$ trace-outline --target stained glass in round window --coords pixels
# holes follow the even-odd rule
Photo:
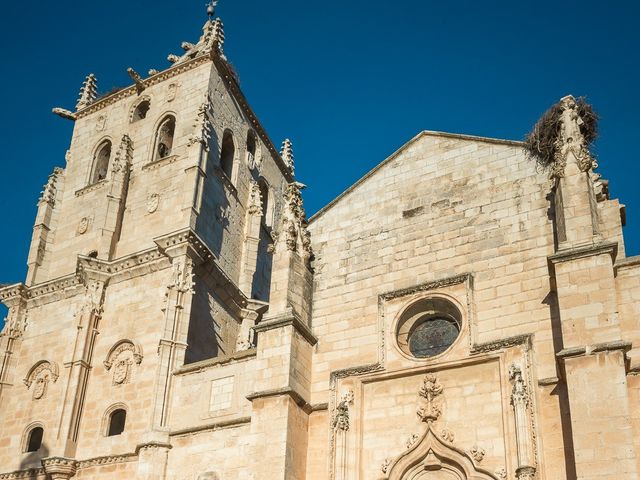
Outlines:
[[[419,358],[424,358],[437,355],[448,349],[453,343],[459,335],[459,326],[455,320],[441,317],[432,317],[417,324],[410,334],[408,343],[409,349],[412,355]]]

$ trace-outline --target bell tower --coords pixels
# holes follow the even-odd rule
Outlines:
[[[39,200],[24,283],[0,288],[0,300],[10,307],[10,317],[0,339],[0,429],[7,438],[32,438],[33,428],[41,429],[41,447],[27,454],[25,445],[0,445],[0,471],[39,469],[55,478],[72,478],[85,464],[84,459],[131,451],[137,466],[125,476],[150,479],[165,478],[172,432],[182,419],[176,414],[178,371],[227,359],[256,357],[256,324],[262,320],[274,291],[278,300],[277,313],[290,311],[285,290],[292,285],[273,280],[302,274],[306,280],[304,293],[295,292],[295,322],[308,324],[310,294],[310,247],[298,185],[294,180],[292,145],[288,139],[278,153],[238,86],[238,77],[224,54],[224,29],[212,3],[198,42],[181,42],[182,54],[168,54],[169,66],[142,75],[129,66],[130,86],[100,95],[96,74],[86,76],[75,109],[54,108],[54,114],[75,123],[64,167],[55,167]],[[306,261],[285,259],[288,241],[298,242]],[[298,198],[293,219],[291,202]],[[10,418],[5,412],[21,412]]]

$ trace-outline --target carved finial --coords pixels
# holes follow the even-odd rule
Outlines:
[[[38,204],[45,202],[53,206],[55,202],[55,199],[57,191],[57,185],[58,177],[63,173],[63,168],[55,167],[53,172],[48,178],[48,182],[44,186]]]
[[[173,54],[170,54],[167,56],[167,60],[171,63],[175,63],[181,58],[177,55]]]
[[[122,172],[126,172],[129,167],[130,169],[133,148],[133,144],[129,136],[126,133],[122,138],[114,159],[111,172],[113,177],[115,177]]]
[[[189,42],[184,41],[184,42],[181,43],[181,48],[186,51],[188,51],[194,48],[194,44]]]
[[[211,37],[210,44],[213,48],[215,46],[220,54],[223,54],[223,48],[225,39],[224,28],[222,21],[218,17],[213,23],[211,31]]]
[[[58,107],[56,107],[52,109],[52,113],[56,114],[62,118],[70,120],[76,120],[76,115],[72,112],[66,109]]]
[[[288,138],[283,141],[280,154],[287,167],[288,167],[293,175],[294,172],[294,157],[293,153],[292,142]]]
[[[307,222],[302,200],[301,191],[305,186],[301,183],[297,182],[293,182],[287,185],[284,195],[284,203],[282,213],[280,228],[277,235],[276,243],[280,243],[282,237],[289,251],[298,251],[298,237],[303,251],[301,253],[309,267],[313,256],[310,233],[307,228]]]
[[[588,149],[597,136],[597,126],[598,118],[592,107],[582,98],[575,98],[571,95],[567,95],[545,112],[525,139],[524,147],[529,157],[533,159],[544,168],[549,169],[549,177],[554,178],[560,178],[564,176],[570,152],[572,153],[576,164],[581,172],[586,172],[598,166]]]
[[[143,82],[142,78],[133,68],[129,67],[128,69],[127,67],[127,72],[130,77],[134,82],[135,83],[138,94],[140,93],[146,88]]]
[[[76,109],[80,110],[88,106],[96,100],[97,96],[97,82],[96,78],[94,74],[89,74],[84,81],[80,91],[79,98],[76,105]]]
[[[149,68],[148,74],[151,76],[155,75],[160,72],[156,69],[152,69],[154,68],[150,69]]]

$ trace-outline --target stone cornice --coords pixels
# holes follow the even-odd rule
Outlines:
[[[265,316],[261,322],[253,328],[258,333],[286,326],[293,326],[297,332],[301,334],[312,346],[317,344],[318,340],[312,332],[310,328],[300,320],[297,314],[291,309],[290,310],[281,314],[270,316]]]
[[[516,346],[525,346],[530,347],[533,339],[533,334],[525,334],[521,335],[504,338],[476,344],[471,346],[471,354],[486,353],[493,352]]]
[[[598,353],[616,351],[621,350],[625,352],[631,349],[632,343],[627,341],[617,340],[618,341],[605,342],[596,344],[566,348],[556,353],[556,357],[560,359],[565,359],[574,357],[585,356]]]
[[[455,276],[440,279],[414,286],[393,291],[385,293],[379,295],[379,299],[384,300],[389,300],[402,297],[416,293],[442,288],[463,283],[469,280],[473,281],[473,276],[470,272]]]
[[[206,63],[212,61],[209,55],[201,55],[192,59],[170,67],[141,81],[146,88],[160,83]],[[75,113],[77,119],[80,119],[96,112],[125,98],[139,94],[136,85],[131,85],[111,94],[101,98],[88,106],[80,110]]]
[[[79,461],[77,463],[77,467],[79,470],[101,466],[113,464],[123,463],[136,460],[137,458],[137,452],[135,453],[128,453],[116,455],[102,456]]]
[[[225,365],[247,360],[252,359],[256,357],[256,349],[253,348],[233,353],[233,354],[222,356],[204,360],[183,366],[177,369],[173,373],[176,375],[183,375],[193,373],[199,373],[207,370],[213,367],[219,367]]]
[[[37,477],[46,475],[44,468],[30,468],[32,469],[20,470],[7,473],[0,473],[0,480],[7,480],[24,479],[35,480]]]
[[[246,398],[246,399],[252,402],[257,399],[284,396],[288,396],[304,411],[308,414],[312,412],[312,406],[305,400],[303,396],[290,386],[273,389],[250,393]]]
[[[191,427],[183,429],[175,430],[169,433],[170,436],[182,436],[189,435],[206,431],[212,431],[230,428],[236,428],[251,423],[251,417],[242,417],[234,419]]]
[[[180,255],[185,255],[190,248],[192,252],[197,254],[201,262],[208,262],[216,257],[203,240],[190,228],[186,228],[169,234],[154,238],[154,241],[161,252],[170,257],[174,257]]]
[[[177,155],[172,155],[151,161],[143,165],[142,168],[143,171],[153,170],[172,163],[176,162],[180,157]]]
[[[617,254],[618,246],[617,242],[607,242],[605,243],[596,244],[567,250],[562,250],[548,257],[548,259],[553,265],[564,262],[604,254],[609,254],[614,262]]]
[[[640,266],[640,255],[636,256],[629,257],[616,261],[614,267],[617,271],[625,269],[629,269]]]
[[[86,186],[76,191],[75,192],[75,196],[78,197],[82,196],[91,192],[101,189],[107,185],[108,181],[106,178],[95,183]]]
[[[8,304],[26,300],[27,298],[28,288],[22,283],[18,283],[11,285],[5,285],[0,288],[0,302],[8,305]]]
[[[125,256],[115,260],[107,261],[82,255],[78,255],[78,264],[77,271],[85,275],[93,277],[102,277],[110,279],[110,283],[115,283],[121,280],[130,278],[153,271],[157,271],[161,268],[158,264],[166,258],[157,248],[151,248],[146,250]]]

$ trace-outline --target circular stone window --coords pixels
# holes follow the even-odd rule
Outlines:
[[[461,315],[457,307],[451,302],[442,298],[431,298],[419,300],[404,311],[398,323],[396,336],[399,348],[407,355],[416,358],[429,358],[445,352],[458,338],[461,328]]]

